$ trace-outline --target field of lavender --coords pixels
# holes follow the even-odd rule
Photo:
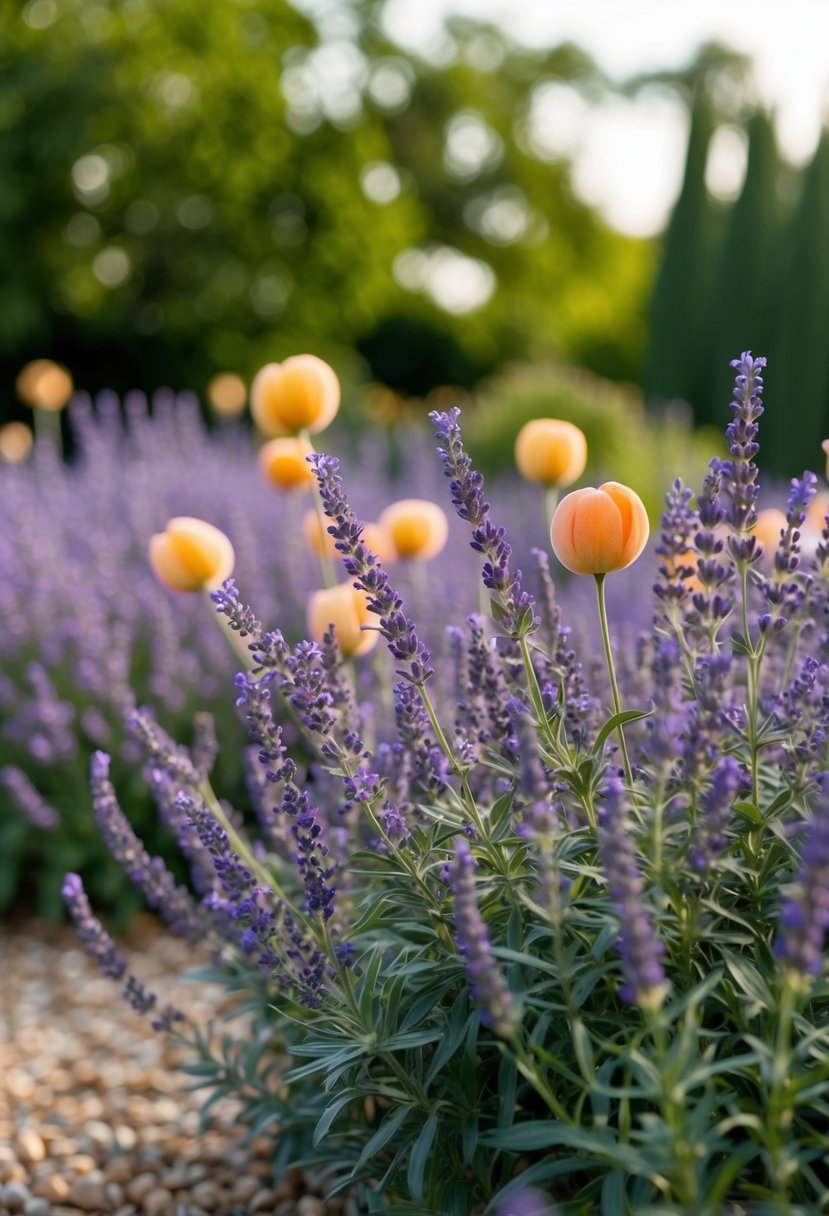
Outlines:
[[[829,995],[822,948],[829,921],[829,804],[827,797],[829,523],[815,473],[792,480],[783,509],[758,511],[764,358],[738,358],[724,457],[714,456],[700,487],[671,483],[655,540],[638,490],[610,477],[597,488],[581,485],[589,453],[582,432],[565,419],[533,419],[517,438],[518,474],[486,487],[465,451],[460,410],[432,412],[433,437],[406,436],[396,480],[382,439],[364,435],[355,450],[332,428],[340,397],[334,371],[309,355],[264,368],[251,388],[252,414],[264,441],[255,458],[247,429],[231,419],[208,433],[192,399],[127,400],[72,401],[73,461],[64,464],[48,431],[25,460],[0,467],[0,569],[0,737],[3,757],[2,898],[53,913],[62,897],[89,956],[183,1053],[183,1068],[213,1101],[232,1098],[251,1142],[269,1141],[275,1175],[312,1168],[327,1202],[358,1211],[448,1216],[616,1213],[823,1213],[829,1193]],[[134,909],[130,888],[183,940],[213,960],[194,977],[228,993],[221,1019],[207,1027],[144,983],[140,954],[128,959],[98,915],[118,926]]]

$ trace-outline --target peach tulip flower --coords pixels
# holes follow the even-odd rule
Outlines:
[[[340,385],[335,372],[328,364],[314,355],[304,354],[288,358],[281,364],[268,364],[258,372],[251,386],[251,413],[261,432],[271,438],[305,431],[316,433],[327,427],[337,414],[340,403]]]
[[[573,573],[598,575],[626,568],[642,553],[649,535],[649,522],[643,502],[632,489],[617,482],[608,482],[596,489],[589,487],[574,491],[563,498],[555,511],[551,526],[551,543],[559,561]]]
[[[259,468],[265,480],[275,487],[282,490],[292,490],[310,488],[315,482],[313,470],[306,458],[313,453],[313,448],[309,441],[300,437],[285,437],[271,440],[262,447],[258,455]]]
[[[33,432],[25,423],[14,420],[0,427],[0,459],[8,463],[21,463],[27,457],[33,446]]]
[[[307,624],[310,637],[318,643],[322,642],[324,634],[333,625],[337,641],[344,655],[348,656],[365,654],[375,646],[379,637],[377,628],[363,630],[362,626],[372,623],[377,624],[377,616],[368,610],[366,594],[346,582],[332,587],[316,591],[309,597],[307,613]]]
[[[568,421],[542,418],[530,421],[520,430],[515,443],[515,460],[519,471],[525,479],[555,488],[569,486],[583,474],[587,460],[587,443],[583,431]]]
[[[215,589],[233,572],[235,556],[231,542],[221,530],[202,520],[190,517],[175,517],[169,521],[164,532],[152,535],[149,545],[149,560],[156,577],[165,585],[175,590],[186,592]]]
[[[37,359],[25,365],[18,374],[16,381],[16,387],[19,397],[32,408],[56,412],[64,408],[70,399],[74,387],[71,375],[66,368],[48,359]]]
[[[786,531],[788,525],[785,513],[777,508],[768,508],[758,512],[757,521],[752,532],[764,550],[764,559],[770,562],[773,558],[773,554],[780,542],[782,533]]]
[[[445,546],[448,536],[448,522],[444,511],[436,504],[428,500],[406,499],[393,503],[381,513],[378,523],[386,531],[399,558],[403,560],[428,560],[435,557]]]
[[[244,381],[236,373],[224,372],[213,376],[207,386],[207,395],[211,406],[215,413],[223,417],[232,417],[241,413],[244,409],[247,398],[247,390]]]

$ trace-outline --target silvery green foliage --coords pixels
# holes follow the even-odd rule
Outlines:
[[[677,483],[668,495],[650,630],[615,644],[626,709],[608,718],[607,676],[573,640],[542,560],[535,599],[464,455],[457,411],[433,417],[452,495],[481,558],[494,621],[457,621],[438,663],[396,589],[365,544],[334,459],[315,462],[325,508],[351,577],[372,595],[392,660],[385,704],[370,713],[362,675],[336,662],[336,639],[292,647],[259,620],[230,581],[215,598],[217,608],[244,637],[251,661],[237,681],[238,700],[262,768],[258,842],[181,751],[146,719],[139,732],[184,844],[199,863],[201,900],[217,962],[210,974],[240,996],[249,1019],[209,1035],[183,1030],[196,1052],[190,1071],[211,1093],[239,1095],[251,1134],[271,1132],[278,1169],[301,1161],[325,1171],[331,1195],[352,1190],[365,1209],[438,1216],[525,1211],[529,1202],[574,1213],[819,1212],[829,1187],[829,989],[823,952],[829,894],[827,795],[829,527],[814,557],[802,557],[799,530],[815,479],[794,481],[778,550],[766,555],[746,528],[753,511],[763,360],[738,360],[729,461],[716,461],[696,497]],[[286,751],[278,706],[291,707],[313,759],[305,775]],[[381,713],[397,723],[398,736],[371,741],[366,728]],[[617,731],[625,730],[634,780],[622,784]],[[83,915],[92,954],[107,959],[108,947]]]

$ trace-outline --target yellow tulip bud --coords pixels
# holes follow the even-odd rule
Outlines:
[[[444,548],[448,535],[448,522],[444,511],[436,504],[428,500],[406,499],[392,504],[381,513],[378,521],[381,528],[385,529],[399,558],[405,560],[428,560],[436,556]]]
[[[152,569],[160,582],[175,590],[189,592],[217,588],[233,571],[235,556],[231,542],[223,532],[207,522],[191,517],[175,517],[169,521],[164,532],[152,536],[149,545],[149,558]]]
[[[364,624],[378,623],[377,616],[368,610],[366,594],[347,583],[314,592],[308,601],[307,622],[309,635],[314,641],[321,643],[326,632],[332,625],[342,653],[347,656],[365,654],[376,645],[379,635],[377,629],[363,629]]]
[[[632,489],[616,482],[607,482],[597,489],[589,487],[572,492],[562,499],[554,513],[551,528],[551,543],[558,559],[567,569],[578,574],[604,574],[627,567],[642,553],[649,535],[649,523],[644,504]]]
[[[305,430],[316,433],[328,426],[336,415],[340,402],[340,386],[335,372],[327,363],[313,355],[306,354],[290,357],[281,364],[268,364],[258,372],[251,386],[251,412],[258,427],[267,436],[285,436]]]
[[[305,489],[313,485],[315,480],[313,470],[306,458],[313,452],[313,447],[307,440],[297,437],[285,437],[272,440],[263,446],[258,455],[258,463],[263,476],[271,484],[281,490]]]
[[[239,376],[233,373],[221,373],[210,379],[207,388],[207,394],[209,402],[216,414],[225,417],[232,417],[242,412],[245,406],[247,395],[245,383]]]
[[[33,445],[33,435],[31,430],[25,423],[18,421],[12,421],[0,427],[0,459],[10,463],[20,463],[27,457]]]
[[[37,359],[25,365],[18,374],[16,381],[16,387],[19,397],[31,407],[56,412],[64,408],[70,399],[74,388],[71,375],[66,368],[48,359]]]
[[[577,480],[584,471],[587,460],[587,445],[585,436],[580,429],[568,421],[553,419],[536,419],[527,423],[518,434],[515,445],[515,460],[519,471],[525,479],[552,487],[565,487]]]

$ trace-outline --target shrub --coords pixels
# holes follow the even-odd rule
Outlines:
[[[244,1034],[176,1030],[194,1046],[193,1076],[213,1091],[243,1093],[250,1132],[273,1129],[276,1166],[313,1161],[330,1176],[330,1194],[355,1188],[370,1211],[455,1214],[509,1212],[538,1187],[570,1212],[811,1211],[824,1202],[829,1061],[824,943],[829,872],[825,610],[829,604],[829,526],[813,559],[801,560],[798,531],[817,484],[813,473],[792,482],[785,527],[772,554],[754,538],[757,432],[764,360],[740,359],[726,461],[715,458],[697,496],[676,481],[663,518],[652,627],[617,653],[623,710],[618,712],[611,648],[607,671],[573,652],[544,562],[538,599],[528,594],[461,443],[456,411],[433,415],[453,501],[481,558],[495,630],[479,615],[452,629],[450,654],[435,662],[384,570],[364,544],[333,457],[314,458],[322,500],[350,576],[369,598],[394,666],[394,732],[363,689],[363,670],[340,662],[335,637],[291,646],[242,603],[232,580],[213,595],[216,607],[249,648],[250,666],[236,677],[237,696],[260,763],[259,833],[252,840],[214,792],[197,757],[176,746],[143,714],[133,721],[163,792],[163,803],[194,869],[196,899],[142,853],[120,819],[104,756],[92,766],[96,809],[112,849],[173,928],[215,944],[217,977],[238,993],[254,1019]],[[177,1026],[176,1011],[156,1007],[92,914],[77,876],[68,876],[64,891],[89,950],[141,1008],[155,1007],[158,1025]],[[273,712],[280,701],[290,705],[316,758],[306,778],[291,759]]]
[[[678,401],[657,413],[647,413],[639,393],[601,379],[580,369],[551,365],[531,366],[517,365],[486,383],[465,425],[465,439],[474,464],[489,475],[510,464],[516,439],[523,425],[537,418],[556,418],[575,424],[587,436],[589,456],[588,475],[599,481],[611,478],[636,485],[652,518],[657,519],[665,496],[665,469],[694,483],[702,475],[711,450],[721,451],[721,439],[712,431],[694,432],[689,409]]]

